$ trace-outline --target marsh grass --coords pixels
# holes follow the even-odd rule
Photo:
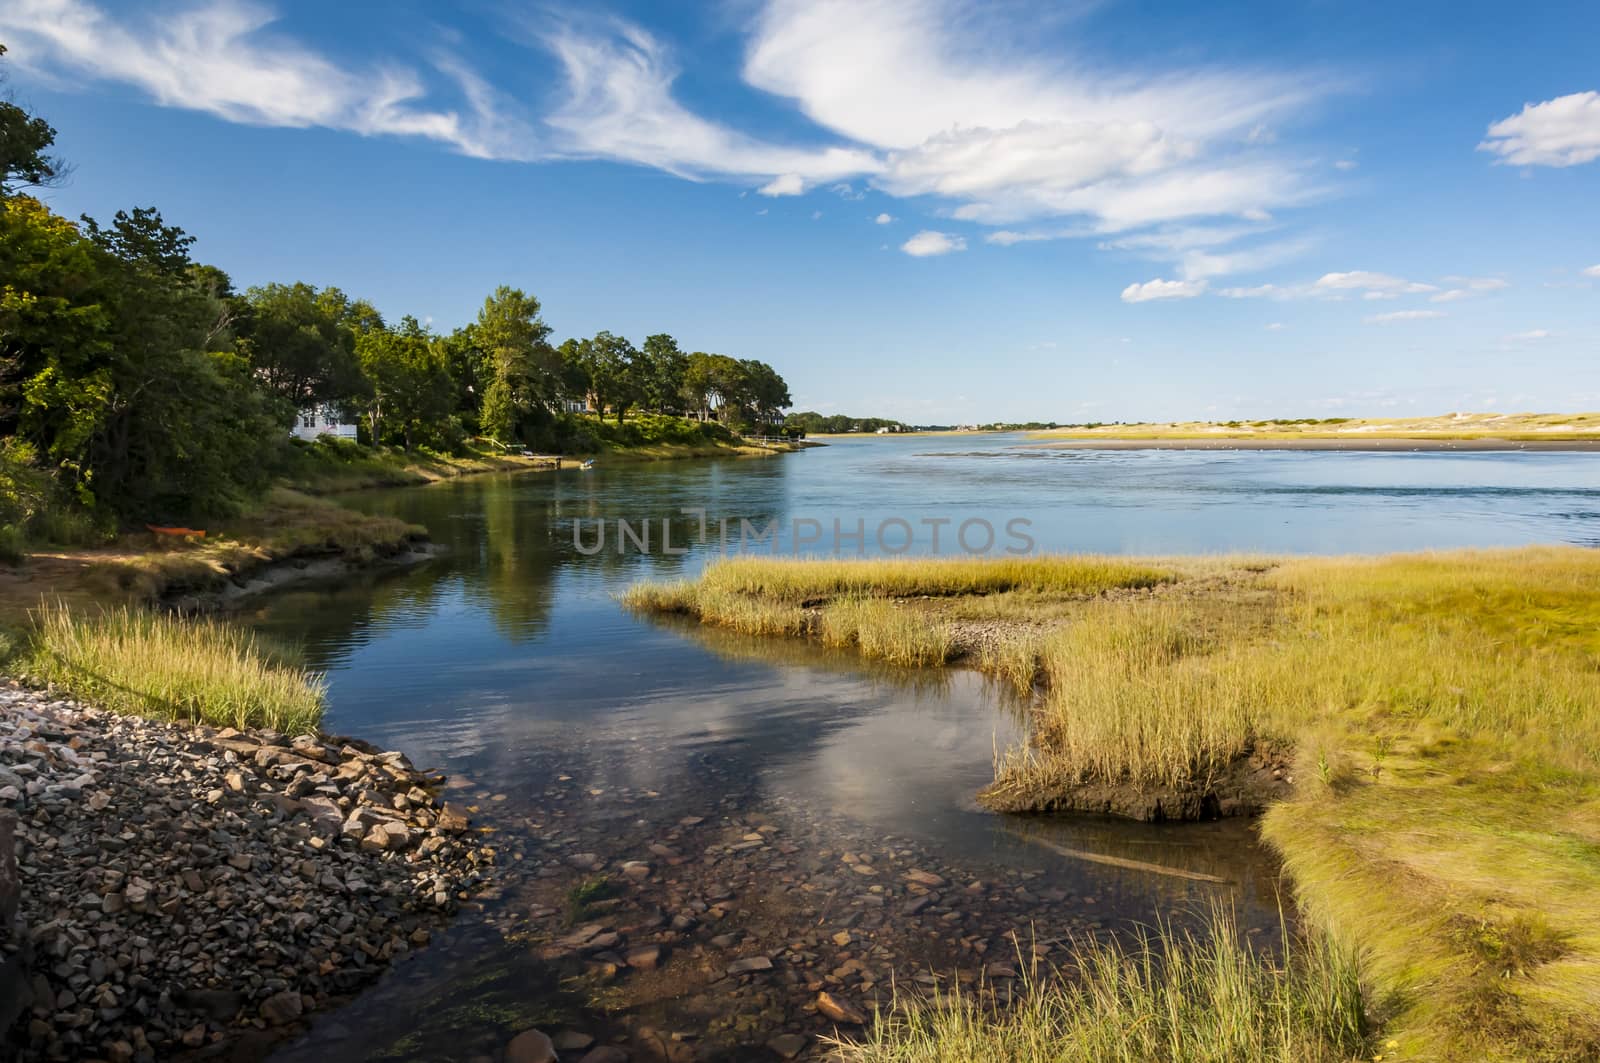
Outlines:
[[[1022,988],[1010,1006],[999,1006],[982,991],[958,990],[927,1004],[907,1003],[881,1018],[862,1040],[836,1042],[845,1063],[1038,1063],[1044,1061],[1104,1063],[1334,1063],[1364,1056],[1370,1044],[1356,964],[1327,940],[1284,939],[1281,955],[1266,955],[1243,943],[1232,915],[1218,910],[1200,934],[1164,925],[1128,944],[1088,942],[1073,948],[1066,970],[1051,978],[1036,967],[1024,971]]]
[[[919,615],[928,624],[980,623],[1001,631],[970,659],[1014,690],[1035,692],[1031,741],[997,758],[997,784],[1019,790],[1088,781],[1202,785],[1253,743],[1268,741],[1296,748],[1295,794],[1263,817],[1263,833],[1282,855],[1305,917],[1359,952],[1376,987],[1397,1000],[1390,1031],[1409,1056],[1440,1059],[1559,1060],[1600,1057],[1600,551],[1553,547],[1370,557],[1128,562],[1129,569],[1174,574],[1142,593],[1051,597],[1017,586],[1016,571],[921,570],[951,578],[945,587],[909,577],[896,563],[864,563],[859,571],[752,560],[675,593],[691,615],[710,586],[755,614],[771,608],[790,620],[773,632],[829,636],[868,650]],[[938,1030],[954,1038],[980,1036],[979,1026],[949,1016]],[[861,1056],[865,1059],[1027,1058],[952,1054]],[[932,1026],[905,1028],[911,1043],[930,1044]],[[1083,590],[1097,583],[1072,575],[1059,583]]]
[[[325,686],[322,677],[271,654],[251,634],[233,626],[209,621],[183,621],[123,607],[91,616],[77,616],[61,605],[43,605],[34,612],[31,644],[22,653],[22,671],[112,711],[169,720],[235,727],[267,727],[290,735],[315,731],[321,716]]]
[[[1173,580],[1176,574],[1157,566],[1112,557],[1045,555],[1013,558],[899,558],[876,560],[799,559],[746,557],[726,559],[709,567],[697,586],[704,590],[795,602],[837,596],[902,598],[921,596],[956,597],[1025,590],[1075,596],[1090,596],[1114,589],[1147,588]]]

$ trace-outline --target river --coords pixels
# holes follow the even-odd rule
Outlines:
[[[1269,942],[1279,927],[1276,867],[1245,822],[1165,827],[1083,819],[1010,819],[982,813],[973,801],[997,750],[1021,739],[1020,712],[973,672],[902,672],[808,646],[751,639],[628,615],[614,597],[634,580],[686,577],[748,533],[777,528],[759,550],[931,553],[955,554],[997,532],[993,548],[1121,553],[1348,553],[1551,542],[1600,545],[1600,461],[1587,454],[1048,450],[1014,435],[857,439],[774,458],[607,465],[584,471],[487,477],[344,498],[343,502],[424,524],[444,555],[412,569],[274,595],[243,619],[299,647],[330,682],[326,730],[361,736],[456,777],[454,796],[495,829],[505,883],[354,1003],[318,1017],[309,1036],[278,1051],[279,1060],[495,1059],[514,1032],[532,1025],[630,1041],[639,1059],[641,1029],[703,1059],[759,1058],[768,1037],[826,1028],[806,1007],[819,984],[860,1003],[899,980],[1003,975],[1022,953],[1060,960],[1071,936],[1105,935],[1165,918],[1183,921],[1219,902],[1235,910],[1244,929]],[[622,935],[609,951],[569,940],[568,891],[602,875],[623,889],[578,918]],[[772,973],[726,977],[727,964],[750,957],[773,959]],[[624,968],[609,962],[649,944],[661,951]],[[911,870],[944,882],[907,886]],[[617,520],[636,533],[619,551]]]

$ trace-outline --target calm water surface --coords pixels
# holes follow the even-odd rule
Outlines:
[[[979,676],[959,671],[937,676],[864,665],[845,655],[629,616],[613,597],[636,579],[688,577],[717,552],[715,523],[815,521],[829,550],[834,520],[847,532],[864,522],[866,553],[879,552],[872,530],[896,517],[916,528],[913,553],[933,549],[929,520],[947,519],[940,550],[953,553],[952,529],[966,519],[1025,520],[1038,549],[1124,553],[1362,552],[1554,542],[1600,545],[1600,458],[1584,454],[1153,451],[1058,451],[1033,448],[1018,436],[854,440],[772,459],[680,462],[473,480],[348,498],[349,503],[423,524],[447,553],[416,569],[272,597],[249,617],[261,629],[297,642],[331,682],[326,728],[406,751],[417,764],[461,775],[502,800],[495,806],[511,831],[524,830],[533,867],[558,778],[586,800],[563,808],[563,824],[626,822],[645,834],[684,815],[768,814],[798,837],[811,830],[846,845],[902,844],[978,880],[1027,872],[1031,887],[1088,899],[1111,920],[1146,920],[1221,896],[1262,927],[1276,914],[1275,871],[1245,823],[1166,828],[1077,820],[1010,820],[981,813],[971,796],[990,776],[992,753],[1020,738],[1019,721]],[[486,950],[527,950],[498,935],[488,944],[468,926],[453,932],[286,1054],[286,1058],[360,1058],[393,1031],[396,1002],[455,991]],[[651,520],[656,550],[663,518],[681,555],[618,553],[611,523],[604,551],[588,556],[574,546],[574,522],[592,547],[599,522]],[[1064,858],[1060,847],[1208,873],[1226,881],[1218,885]],[[663,993],[646,1009],[661,1022],[684,1020],[687,1004]],[[698,508],[705,509],[711,542],[696,544]],[[787,530],[777,548],[794,549]]]

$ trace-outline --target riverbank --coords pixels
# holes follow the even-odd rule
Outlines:
[[[1393,438],[1312,436],[1256,438],[1244,436],[1204,436],[1100,437],[1025,444],[1030,449],[1065,450],[1194,450],[1396,452],[1600,452],[1600,439],[1577,437],[1562,438],[1540,437],[1399,436]]]
[[[1486,451],[1513,450],[1548,451],[1600,451],[1600,413],[1548,414],[1451,413],[1443,416],[1376,419],[1314,418],[1216,422],[1184,422],[1083,425],[1029,433],[1043,445],[1065,449],[1185,449],[1414,451],[1441,450]]]
[[[1293,760],[1265,772],[1279,788],[1263,821],[1264,833],[1282,855],[1310,922],[1361,954],[1371,999],[1397,1001],[1386,1031],[1407,1055],[1432,1058],[1572,1059],[1600,1049],[1600,994],[1586,973],[1600,965],[1600,938],[1595,937],[1600,878],[1589,858],[1600,801],[1600,712],[1590,675],[1600,597],[1600,554],[1550,548],[1369,558],[1223,559],[1039,559],[1014,561],[866,563],[853,580],[851,563],[742,560],[711,567],[699,582],[637,590],[629,603],[754,633],[814,637],[888,660],[927,665],[966,660],[1036,699],[1031,743],[999,759],[986,799],[998,807],[1044,809],[1108,784],[1147,793],[1178,787],[1215,796],[1194,806],[1206,814],[1249,811],[1248,802],[1226,809],[1216,784],[1266,747],[1293,749]]]
[[[0,932],[1,978],[21,1014],[10,1041],[20,1060],[95,1058],[122,1061],[180,1058],[260,1059],[271,1045],[301,1029],[310,1012],[346,998],[408,952],[422,946],[481,878],[494,857],[469,834],[465,815],[441,800],[444,778],[415,770],[405,757],[350,740],[174,724],[103,712],[77,701],[0,680],[0,818],[13,818],[20,896],[10,899],[18,922]],[[0,853],[0,884],[13,853]]]

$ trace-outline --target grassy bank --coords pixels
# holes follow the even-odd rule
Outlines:
[[[112,711],[175,721],[237,727],[266,727],[291,735],[315,731],[321,718],[324,689],[322,679],[266,650],[249,634],[233,626],[205,621],[184,621],[126,608],[80,615],[59,604],[45,604],[31,612],[31,624],[10,647],[5,667]]]
[[[107,546],[83,549],[36,549],[20,566],[0,568],[0,609],[18,617],[46,596],[78,606],[147,605],[179,594],[206,594],[254,576],[274,564],[290,560],[338,557],[357,563],[405,551],[426,537],[426,529],[391,518],[366,514],[285,488],[277,488],[240,516],[205,529],[205,538],[176,538],[143,531],[127,532]]]
[[[1368,1055],[1372,1045],[1354,960],[1326,941],[1285,940],[1279,956],[1264,956],[1241,942],[1237,926],[1226,913],[1216,913],[1203,936],[1168,927],[1129,946],[1090,942],[1072,949],[1066,973],[1025,969],[1020,999],[1001,1007],[982,989],[957,991],[926,1006],[911,1004],[883,1017],[862,1040],[839,1043],[840,1056],[848,1063],[1034,1063],[1051,1060],[1103,1063],[1212,1063],[1216,1061],[1271,1061],[1275,1063],[1338,1063]]]
[[[1118,561],[1126,570],[1106,569],[1107,559],[1037,559],[1033,582],[1000,576],[1016,562],[901,562],[863,566],[855,579],[836,562],[744,561],[712,567],[699,583],[635,591],[634,606],[683,612],[744,631],[822,637],[842,629],[863,653],[919,664],[964,659],[1037,694],[1032,742],[1000,760],[993,791],[1014,798],[1081,785],[1207,786],[1263,742],[1293,746],[1293,794],[1267,812],[1262,830],[1282,855],[1309,920],[1359,953],[1371,984],[1400,1001],[1388,1032],[1415,1058],[1574,1059],[1600,1054],[1600,611],[1600,553],[1566,547],[1339,559]],[[1047,581],[1051,565],[1075,578]]]

